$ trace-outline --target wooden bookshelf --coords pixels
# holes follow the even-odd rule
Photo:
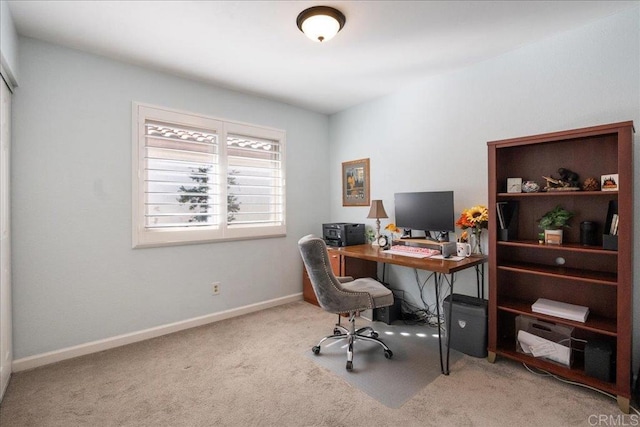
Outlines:
[[[631,395],[632,359],[633,212],[633,122],[612,124],[505,140],[488,142],[489,183],[489,205],[494,213],[498,202],[517,205],[517,216],[509,231],[513,237],[505,239],[495,215],[489,215],[489,360],[494,362],[499,355],[617,395],[620,409],[628,414]],[[569,367],[516,351],[516,316],[526,316],[574,328],[574,337],[582,341],[605,340],[613,345],[615,356],[615,380],[607,381],[589,375],[585,370],[584,356],[580,352]],[[557,176],[557,168],[567,168],[579,174],[580,183],[589,177],[599,180],[602,175],[618,174],[618,191],[569,191],[522,193],[506,193],[507,178],[517,177],[538,182],[541,188],[545,185],[543,176]],[[557,204],[574,213],[570,228],[565,230],[563,245],[539,244],[537,223],[539,218]],[[587,321],[583,323],[532,312],[531,306],[539,297],[589,307],[590,311]],[[583,220],[599,224],[598,244],[594,246],[580,245],[580,224]],[[616,206],[620,218],[616,249],[604,244],[612,204]]]

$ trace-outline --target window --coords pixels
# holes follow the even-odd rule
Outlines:
[[[133,110],[133,247],[157,246],[212,241],[282,236],[286,234],[285,222],[284,131],[222,120],[134,103]]]

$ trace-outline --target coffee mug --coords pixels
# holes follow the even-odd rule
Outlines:
[[[471,245],[468,243],[458,243],[460,242],[456,243],[457,251],[457,255],[463,257],[469,257],[471,254]]]

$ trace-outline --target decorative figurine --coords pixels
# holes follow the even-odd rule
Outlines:
[[[585,191],[599,191],[600,189],[600,185],[598,180],[594,178],[587,178],[584,182],[581,188]]]
[[[552,176],[548,177],[544,176],[543,177],[546,181],[545,191],[576,191],[580,190],[579,183],[579,175],[571,170],[564,168],[559,168],[558,172],[560,175],[560,179],[553,178]]]
[[[540,190],[540,186],[534,181],[527,181],[523,183],[522,187],[522,191],[526,193],[530,193],[537,192]]]
[[[568,187],[579,187],[579,175],[576,173],[572,171],[565,168],[559,168],[558,171],[561,180],[569,183]]]

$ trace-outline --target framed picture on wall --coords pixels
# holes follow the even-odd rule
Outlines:
[[[342,163],[342,184],[343,206],[370,206],[370,174],[369,167],[370,163],[368,158]]]

